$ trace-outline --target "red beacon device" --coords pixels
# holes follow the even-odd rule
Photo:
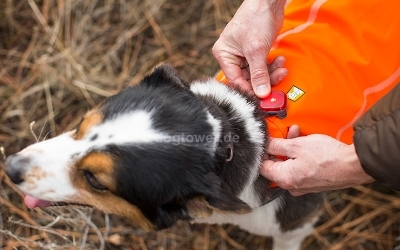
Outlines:
[[[270,95],[260,100],[260,105],[262,109],[266,114],[268,116],[276,116],[281,119],[285,118],[287,115],[286,109],[287,101],[287,97],[285,93],[281,91],[271,91]]]

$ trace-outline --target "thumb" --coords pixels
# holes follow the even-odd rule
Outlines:
[[[249,67],[250,71],[251,83],[253,89],[256,95],[260,98],[262,98],[267,96],[271,93],[270,79],[266,57],[267,56],[256,56],[258,57],[254,57],[248,58]]]

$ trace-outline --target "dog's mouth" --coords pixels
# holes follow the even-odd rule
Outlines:
[[[60,206],[75,205],[79,206],[90,207],[90,206],[82,204],[76,203],[60,202],[56,202],[39,199],[29,195],[26,195],[24,199],[24,202],[27,207],[31,209],[38,207],[43,208],[49,207],[52,206]]]

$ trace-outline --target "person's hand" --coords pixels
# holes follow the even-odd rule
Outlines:
[[[349,145],[343,143],[331,137],[324,135],[317,134],[294,138],[296,135],[289,139],[272,138],[267,147],[267,153],[273,155],[287,156],[289,158],[285,161],[278,161],[275,159],[265,160],[259,172],[266,178],[275,182],[281,187],[288,190],[291,194],[296,196],[310,193],[341,189],[373,181],[373,178],[365,173],[359,161],[353,144]]]
[[[271,85],[275,85],[279,83],[287,74],[288,70],[285,68],[283,68],[283,65],[286,59],[282,56],[278,56],[278,57],[274,59],[271,63],[268,63],[268,71]],[[250,75],[248,67],[244,69],[242,69],[242,75],[245,80],[250,82]],[[240,88],[249,92],[254,93],[254,91],[248,83],[244,85],[238,85]]]
[[[232,19],[225,28],[216,42],[212,50],[214,56],[219,63],[227,78],[230,83],[237,85],[244,89],[249,90],[253,89],[256,95],[261,98],[269,95],[271,89],[270,82],[277,83],[287,74],[287,69],[282,68],[284,61],[284,57],[277,57],[274,64],[279,67],[269,72],[266,58],[277,35],[282,26],[283,21],[285,0],[245,0],[242,4]]]

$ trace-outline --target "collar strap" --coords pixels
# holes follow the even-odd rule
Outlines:
[[[283,189],[276,184],[275,182],[269,181],[269,185],[268,186],[270,190],[269,196],[267,197],[266,198],[260,207],[264,206],[265,205],[278,198],[286,192],[288,190]]]

